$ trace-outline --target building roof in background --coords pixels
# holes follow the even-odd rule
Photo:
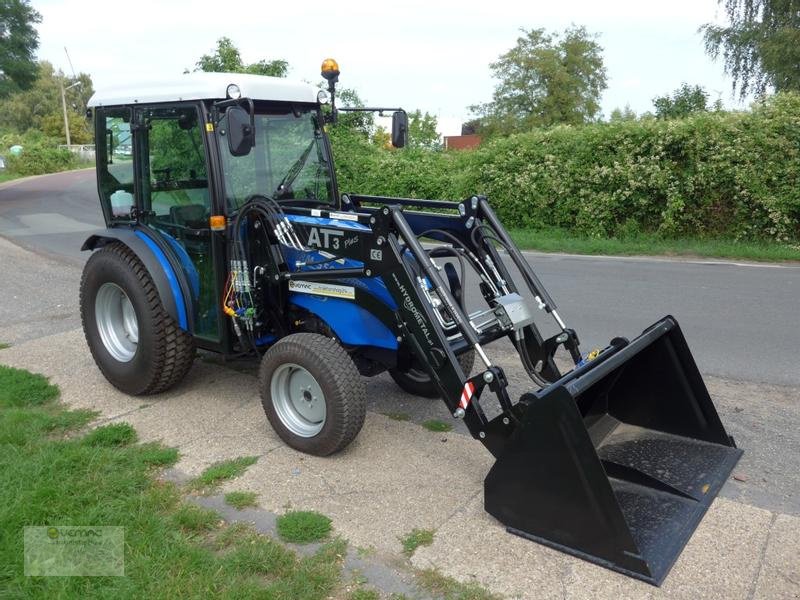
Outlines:
[[[444,145],[446,150],[460,150],[477,148],[482,143],[482,137],[478,134],[466,134],[468,135],[450,136],[444,136]]]

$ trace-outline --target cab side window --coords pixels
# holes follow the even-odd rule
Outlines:
[[[104,212],[109,221],[130,221],[132,212],[135,207],[134,186],[133,141],[131,129],[131,110],[126,108],[110,109],[99,108],[96,115],[97,139],[97,167],[100,197]]]
[[[210,213],[210,202],[202,128],[203,124],[195,107],[145,109],[143,116],[148,141],[146,160],[142,161],[144,167],[142,175],[146,209],[153,212],[158,221],[167,222],[180,227],[199,228],[206,227]]]

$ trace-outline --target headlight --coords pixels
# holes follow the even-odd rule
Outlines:
[[[226,90],[227,97],[231,99],[238,100],[241,96],[241,91],[238,85],[234,84],[229,84]]]
[[[318,102],[321,104],[328,104],[330,100],[330,96],[328,92],[325,90],[319,90],[317,97]]]

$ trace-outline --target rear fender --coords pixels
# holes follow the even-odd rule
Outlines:
[[[194,328],[193,317],[194,313],[191,289],[181,268],[180,261],[168,244],[154,232],[141,227],[135,228],[110,228],[91,234],[82,245],[81,250],[95,250],[113,242],[121,242],[133,251],[145,267],[157,290],[164,309],[178,324],[184,330],[192,334]]]

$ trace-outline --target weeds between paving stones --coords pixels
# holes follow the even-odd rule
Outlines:
[[[370,589],[365,589],[361,588],[353,591],[349,596],[349,600],[380,600],[380,594],[376,590]]]
[[[248,466],[254,465],[258,458],[254,456],[248,456],[222,461],[214,464],[205,469],[200,475],[188,484],[188,488],[194,490],[200,490],[204,488],[212,488],[224,481],[235,478],[243,474]]]
[[[291,511],[279,517],[276,522],[278,533],[284,541],[303,544],[318,541],[327,538],[331,531],[331,520],[326,516],[313,511]]]
[[[501,600],[501,596],[493,594],[486,590],[478,584],[472,583],[462,583],[443,575],[438,571],[434,569],[428,569],[417,572],[417,582],[428,592],[435,597],[447,600]]]
[[[430,546],[433,542],[435,532],[431,530],[420,529],[414,528],[411,532],[404,537],[400,539],[403,548],[403,552],[406,556],[411,557],[417,548],[421,546]]]
[[[395,413],[391,412],[389,413],[382,413],[387,417],[393,420],[400,421],[409,421],[411,416],[406,413],[399,412]]]
[[[435,432],[448,432],[452,430],[452,426],[445,422],[436,419],[427,420],[421,424],[422,426],[430,431]]]
[[[258,494],[254,492],[242,491],[231,491],[233,492],[226,493],[224,497],[226,503],[239,510],[241,510],[247,507],[254,507],[258,505],[256,501]]]

